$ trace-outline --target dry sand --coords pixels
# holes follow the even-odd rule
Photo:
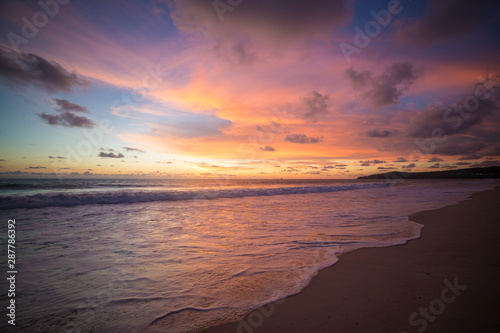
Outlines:
[[[339,263],[321,271],[302,292],[279,302],[269,304],[248,314],[242,321],[209,328],[204,333],[225,332],[229,333],[238,332],[370,332],[406,332],[500,332],[500,186],[494,190],[474,194],[469,200],[437,210],[420,212],[411,216],[410,220],[423,224],[422,237],[400,246],[360,249],[340,256]]]

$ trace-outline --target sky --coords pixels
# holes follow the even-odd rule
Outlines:
[[[105,1],[57,0],[23,1],[4,0],[0,6],[0,177],[148,177],[347,178],[392,171],[434,171],[500,165],[500,3],[496,1],[439,0],[340,1],[254,0],[177,0]]]

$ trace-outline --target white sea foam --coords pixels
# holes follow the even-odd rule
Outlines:
[[[150,202],[159,201],[172,201],[202,199],[235,198],[246,197],[314,193],[322,193],[351,190],[387,187],[389,183],[367,183],[365,184],[333,185],[327,186],[307,186],[260,188],[251,188],[225,189],[211,188],[199,190],[151,190],[145,191],[135,190],[111,191],[105,192],[101,191],[88,193],[89,192],[69,192],[27,195],[17,195],[5,197],[0,197],[0,209],[35,208],[54,206],[72,206],[102,204],[116,204]]]

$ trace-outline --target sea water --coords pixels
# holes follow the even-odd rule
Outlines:
[[[16,219],[16,329],[28,332],[143,332],[160,324],[167,332],[190,332],[218,323],[237,319],[256,307],[300,292],[321,269],[337,262],[340,254],[359,248],[397,245],[419,237],[422,225],[409,221],[407,215],[423,210],[434,209],[466,199],[471,193],[491,188],[499,183],[491,180],[407,180],[392,184],[383,180],[269,180],[77,179],[52,180],[44,179],[0,179],[1,245],[7,248],[7,219]],[[1,329],[10,329],[3,306]],[[3,271],[7,271],[7,256],[1,258]],[[2,304],[7,304],[7,294],[1,293]],[[9,289],[3,278],[2,290]]]

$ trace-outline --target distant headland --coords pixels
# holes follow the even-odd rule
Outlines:
[[[474,168],[441,171],[423,172],[389,172],[359,177],[356,179],[392,179],[396,178],[411,179],[457,179],[492,178],[500,178],[500,166],[494,166],[496,167]]]

